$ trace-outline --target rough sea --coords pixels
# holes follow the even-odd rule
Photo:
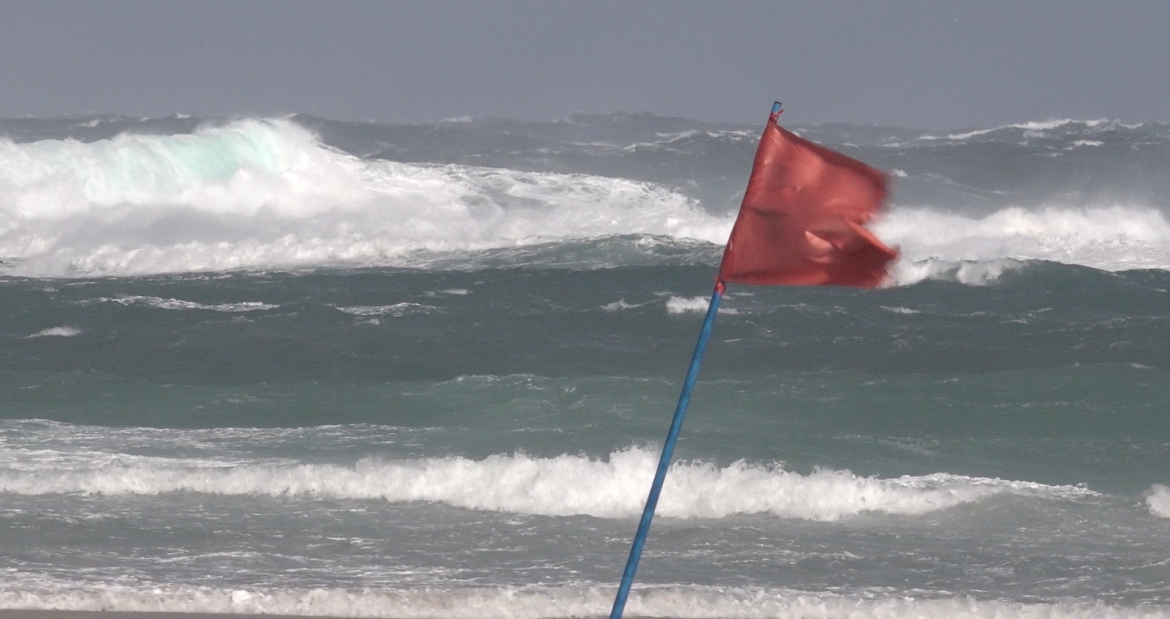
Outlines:
[[[236,119],[87,117],[0,119],[0,607],[408,617],[546,618],[607,616],[765,118],[757,125],[710,124],[646,114],[575,115],[551,123],[466,118],[420,125],[341,122],[306,116]],[[788,127],[892,174],[892,206],[873,229],[902,252],[888,286],[876,290],[729,286],[629,603],[626,616],[696,618],[1170,618],[1170,124],[1055,119],[995,128],[928,131],[853,125]]]

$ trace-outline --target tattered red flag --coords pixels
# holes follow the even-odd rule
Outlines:
[[[862,226],[881,209],[888,194],[886,174],[858,161],[797,136],[776,124],[780,111],[776,105],[761,138],[741,208],[724,253],[718,277],[719,282],[767,285],[834,285],[876,287],[887,278],[887,266],[898,254]]]

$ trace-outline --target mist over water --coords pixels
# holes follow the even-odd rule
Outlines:
[[[759,127],[711,124],[644,114],[577,115],[557,121],[455,120],[428,125],[345,123],[307,116],[232,119],[91,117],[0,121],[0,389],[0,607],[415,617],[590,617],[607,613],[754,153]],[[1170,617],[1170,415],[1170,314],[1170,126],[1105,120],[1046,120],[1003,127],[927,132],[849,124],[790,128],[892,174],[893,203],[872,228],[902,252],[887,286],[876,290],[731,287],[723,305],[627,615],[693,617]]]

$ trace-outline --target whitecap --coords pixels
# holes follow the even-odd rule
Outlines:
[[[344,307],[340,306],[333,306],[339,311],[352,315],[365,317],[370,316],[391,315],[397,317],[418,313],[427,313],[440,309],[433,306],[410,302],[401,302],[396,304],[382,305],[369,305]]]
[[[114,303],[126,306],[135,305],[141,305],[155,308],[175,311],[190,310],[202,310],[232,313],[263,311],[279,308],[279,305],[253,301],[232,303],[206,304],[178,299],[136,295],[126,295],[113,297],[100,297],[78,301],[79,305],[89,305],[99,303]]]
[[[25,337],[27,338],[50,337],[73,337],[83,333],[80,329],[69,326],[59,326],[45,329]]]
[[[1170,487],[1160,484],[1154,484],[1146,494],[1145,501],[1151,514],[1161,517],[1170,518]]]
[[[119,275],[299,266],[394,264],[415,251],[477,250],[624,234],[649,234],[723,242],[731,228],[731,215],[707,215],[694,200],[656,183],[578,174],[542,173],[458,165],[423,165],[357,158],[322,144],[312,133],[288,120],[246,119],[181,135],[124,135],[88,143],[62,139],[20,144],[0,139],[0,254],[9,273],[40,276]]]
[[[1008,265],[1030,260],[1044,260],[1114,271],[1149,268],[1170,269],[1170,224],[1158,210],[1135,206],[1114,205],[1091,208],[1048,207],[1034,211],[1016,207],[1003,209],[981,218],[939,212],[931,209],[903,207],[892,210],[873,226],[874,231],[884,242],[901,247],[901,260],[893,269],[896,283],[912,283],[942,271],[983,268],[969,265],[987,265],[987,273],[972,276],[975,283],[992,280]]]
[[[343,499],[379,499],[391,502],[429,501],[469,509],[553,516],[587,515],[604,518],[629,518],[641,513],[645,481],[654,475],[658,452],[633,446],[600,459],[579,455],[534,457],[519,453],[495,455],[479,460],[456,456],[395,460],[366,458],[349,467],[335,464],[245,463],[234,465],[129,458],[97,459],[58,469],[52,456],[43,456],[34,470],[9,468],[0,472],[0,492],[28,495],[75,493],[115,496],[193,492],[210,494]],[[1048,500],[1072,500],[1099,495],[1081,486],[1051,486],[1038,483],[947,474],[885,478],[858,476],[846,470],[820,469],[806,475],[791,472],[778,464],[738,462],[723,467],[701,462],[675,462],[665,484],[657,513],[674,518],[722,518],[738,514],[768,514],[778,517],[830,522],[870,512],[909,516],[920,515],[1005,494]]]

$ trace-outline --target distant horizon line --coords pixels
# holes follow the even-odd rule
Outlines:
[[[206,115],[178,112],[161,115],[144,115],[121,112],[105,112],[89,111],[47,115],[5,115],[0,112],[0,121],[19,120],[69,120],[113,118],[140,121],[173,119],[178,120],[192,119],[215,121],[230,121],[251,118],[288,118],[303,116],[336,122],[365,123],[392,126],[420,126],[448,124],[509,122],[538,124],[564,122],[580,116],[606,117],[637,116],[679,121],[719,127],[755,128],[764,121],[712,120],[645,111],[614,110],[602,112],[596,111],[578,110],[559,118],[523,118],[488,114],[480,116],[468,115],[448,117],[435,120],[417,120],[413,121],[369,118],[339,118],[308,112],[210,114]],[[971,124],[948,127],[914,126],[884,123],[832,120],[786,124],[793,127],[812,127],[836,125],[944,132],[971,130],[987,131],[1008,128],[1030,128],[1043,125],[1057,126],[1070,123],[1094,124],[1115,122],[1132,128],[1144,124],[1170,124],[1167,120],[1129,120],[1118,118],[1078,118],[1051,116],[1044,119],[1030,119],[988,126]]]

